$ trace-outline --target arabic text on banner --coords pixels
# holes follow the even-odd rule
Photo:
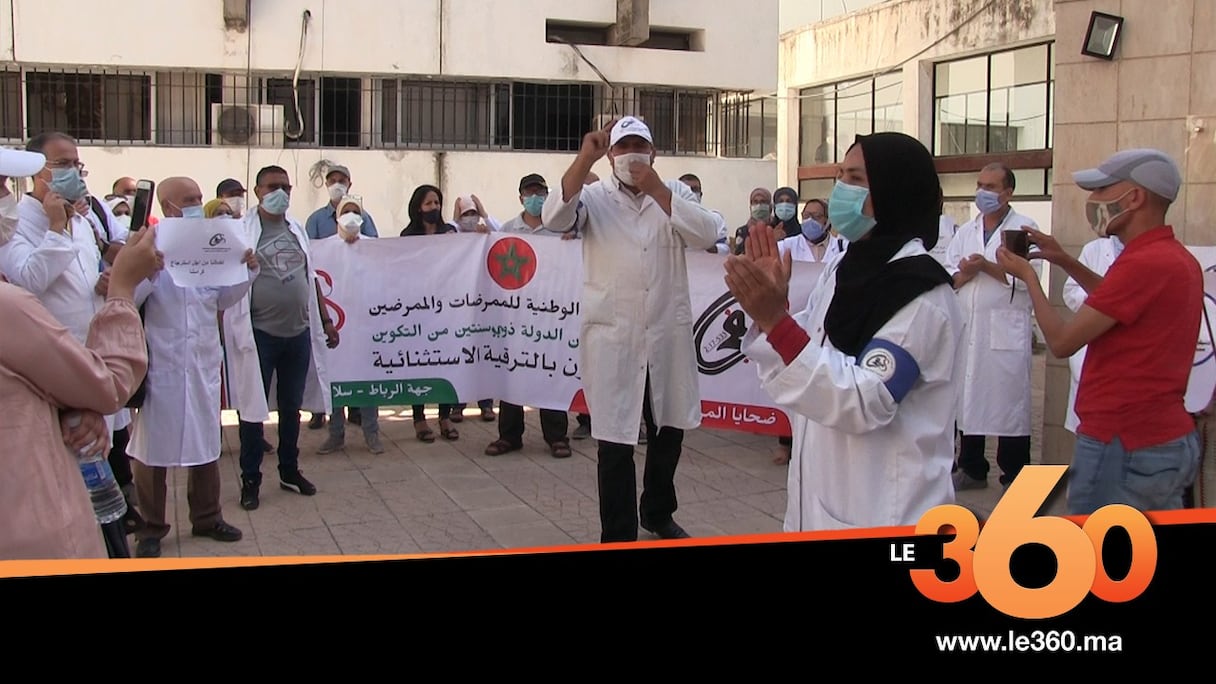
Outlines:
[[[340,333],[340,346],[327,354],[326,363],[334,406],[404,405],[473,402],[488,397],[530,407],[584,412],[579,365],[580,301],[583,280],[581,243],[548,237],[497,233],[399,237],[357,241],[323,240],[311,244],[327,306]],[[704,427],[786,435],[790,421],[761,388],[754,366],[739,352],[740,340],[751,323],[725,288],[722,256],[689,250],[687,257]],[[790,297],[792,311],[803,308],[822,265],[795,262]]]
[[[191,219],[174,217],[161,220],[157,227],[157,247],[164,255],[165,269],[179,287],[221,287],[239,284],[248,279],[248,267],[241,262],[248,247],[243,236],[243,224],[240,220],[227,218],[207,219]]]

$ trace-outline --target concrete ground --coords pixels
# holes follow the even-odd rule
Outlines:
[[[260,508],[248,513],[239,507],[238,443],[235,413],[223,414],[223,502],[225,519],[245,533],[241,542],[225,543],[191,537],[186,497],[186,471],[170,470],[170,535],[162,541],[162,557],[251,555],[258,556],[449,552],[599,543],[594,440],[570,441],[575,455],[562,460],[552,458],[542,440],[536,412],[526,412],[525,449],[493,458],[482,452],[497,435],[497,423],[482,423],[474,404],[466,413],[458,441],[424,444],[415,437],[408,408],[382,409],[380,423],[385,454],[369,454],[360,428],[348,424],[344,451],[322,456],[315,453],[329,429],[308,430],[306,412],[301,430],[301,469],[319,491],[309,498],[278,488],[275,454],[268,454],[263,465],[264,480]],[[694,537],[781,532],[786,497],[786,467],[772,463],[776,438],[702,429],[688,433],[676,480],[680,506],[675,518]],[[993,466],[987,489],[959,492],[959,502],[986,518],[1001,494],[994,457],[995,440],[989,440],[989,459]],[[1038,463],[1043,408],[1043,353],[1035,353],[1032,462]],[[277,444],[276,427],[267,423],[267,440]],[[638,479],[641,483],[642,452],[639,446]]]

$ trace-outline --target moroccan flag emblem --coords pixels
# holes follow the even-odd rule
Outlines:
[[[499,239],[490,249],[487,259],[487,268],[492,279],[503,289],[514,290],[525,287],[536,274],[536,254],[527,241],[514,237]]]

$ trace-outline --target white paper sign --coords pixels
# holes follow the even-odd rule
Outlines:
[[[227,218],[204,219],[164,218],[157,225],[157,247],[164,255],[165,269],[179,287],[220,287],[240,284],[248,278],[248,267],[241,262],[247,249],[242,232],[243,221]]]

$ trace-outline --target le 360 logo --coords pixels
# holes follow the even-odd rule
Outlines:
[[[952,527],[954,538],[944,544],[943,557],[959,565],[959,576],[950,582],[941,580],[934,569],[911,569],[911,580],[924,597],[942,603],[962,602],[979,593],[992,607],[1008,616],[1025,619],[1046,619],[1061,616],[1078,606],[1090,594],[1110,603],[1128,602],[1140,596],[1148,587],[1156,571],[1158,552],[1152,524],[1143,513],[1127,505],[1108,505],[1091,514],[1082,527],[1064,518],[1035,515],[1062,477],[1068,466],[1026,466],[1004,495],[981,531],[976,515],[960,505],[945,505],[929,510],[916,525],[916,535],[948,534]],[[1010,561],[1015,551],[1028,544],[1039,544],[1050,550],[1056,558],[1056,575],[1048,585],[1029,589],[1017,583],[1010,572]],[[1132,553],[1130,568],[1123,580],[1112,580],[1103,564],[1103,548],[1108,532],[1121,527],[1130,538]]]

